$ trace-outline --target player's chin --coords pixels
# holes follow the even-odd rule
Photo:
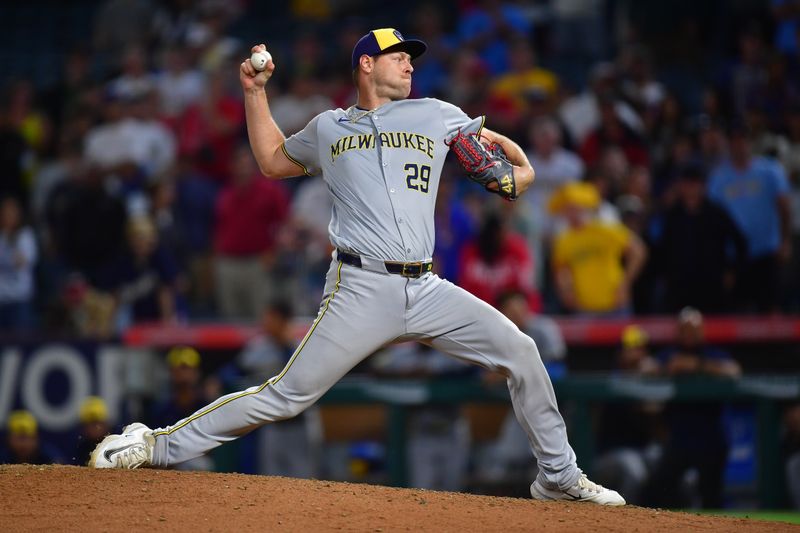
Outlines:
[[[411,92],[411,87],[410,82],[407,86],[403,86],[396,88],[391,97],[392,100],[400,100],[407,99]]]

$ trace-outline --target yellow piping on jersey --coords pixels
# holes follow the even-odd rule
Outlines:
[[[337,272],[337,280],[334,289],[331,294],[326,300],[323,308],[321,312],[314,322],[301,343],[295,351],[280,374],[270,379],[255,390],[246,391],[229,398],[224,401],[200,411],[186,419],[184,422],[165,431],[153,432],[154,437],[169,435],[196,420],[233,401],[243,397],[260,393],[269,385],[274,385],[285,375],[302,350],[327,311],[330,303],[334,298],[340,287],[342,264],[340,260]]]
[[[481,118],[481,122],[479,128],[477,129],[476,136],[479,137],[481,137],[480,136],[485,124],[486,117],[484,114]]]
[[[337,280],[333,291],[328,299],[326,300],[324,308],[294,353],[281,373],[267,381],[268,384],[275,384],[284,376],[300,353],[304,347],[324,315],[328,308],[330,303],[334,298],[339,289],[341,277],[341,271],[343,263],[340,260],[337,272]]]
[[[285,146],[285,142],[281,144],[281,149],[285,156],[292,162],[301,168],[306,176],[310,176],[312,175],[304,165],[296,159],[289,154]]]

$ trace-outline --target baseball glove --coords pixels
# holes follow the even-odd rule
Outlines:
[[[487,190],[499,195],[508,200],[516,200],[517,196],[516,182],[513,173],[513,168],[499,144],[493,143],[488,146],[483,145],[475,134],[465,135],[459,131],[447,144],[454,153],[461,166],[466,170],[469,178],[484,186]],[[497,183],[496,189],[489,186],[493,183]]]

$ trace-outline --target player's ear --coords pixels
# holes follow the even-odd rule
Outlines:
[[[366,54],[363,54],[359,59],[359,64],[362,69],[367,73],[371,73],[374,67],[375,62],[373,57]]]

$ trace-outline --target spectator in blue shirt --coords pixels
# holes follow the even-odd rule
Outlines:
[[[483,0],[478,2],[476,6],[466,12],[460,20],[457,32],[462,45],[474,49],[488,66],[493,75],[502,74],[508,70],[508,43],[512,41],[514,37],[530,38],[532,31],[531,24],[519,7],[499,0]]]
[[[782,53],[793,56],[798,56],[798,38],[797,34],[800,29],[800,3],[796,0],[771,0],[771,8],[773,17],[776,25],[774,35],[774,45],[777,50]]]
[[[130,323],[157,322],[171,323],[183,318],[185,314],[184,304],[179,291],[182,280],[182,274],[170,250],[159,243],[156,228],[151,218],[143,215],[129,219],[127,230],[128,246],[126,252],[116,261],[102,272],[97,279],[97,288],[115,296],[119,312],[118,320],[122,327]]]
[[[789,261],[791,254],[791,239],[789,185],[785,172],[777,161],[753,155],[748,130],[741,124],[735,124],[729,131],[730,158],[713,169],[709,183],[709,198],[727,210],[746,239],[748,246],[748,260],[739,278],[739,298],[746,311],[777,312],[780,292],[779,282],[781,266]]]
[[[183,257],[179,258],[187,272],[189,280],[189,291],[188,298],[191,310],[200,314],[209,313],[214,306],[213,265],[212,239],[215,220],[215,208],[219,187],[214,181],[194,171],[191,167],[191,161],[186,158],[181,158],[175,184],[175,197],[172,209],[173,222],[176,235],[182,246]]]
[[[429,96],[442,96],[449,81],[448,64],[456,48],[455,38],[444,33],[443,24],[443,12],[434,4],[423,4],[416,12],[414,19],[414,35],[428,44],[428,49],[423,56],[415,60],[412,85],[414,94]]]
[[[723,405],[711,402],[675,402],[667,405],[664,413],[668,434],[662,457],[646,487],[644,505],[663,507],[686,507],[689,503],[683,488],[683,477],[689,468],[695,468],[699,475],[699,496],[703,508],[723,508],[723,478],[728,452],[728,445],[722,422]],[[677,345],[661,352],[658,356],[663,375],[676,379],[702,379],[735,378],[741,375],[741,366],[724,350],[705,344],[703,316],[697,309],[686,307],[678,314]]]

